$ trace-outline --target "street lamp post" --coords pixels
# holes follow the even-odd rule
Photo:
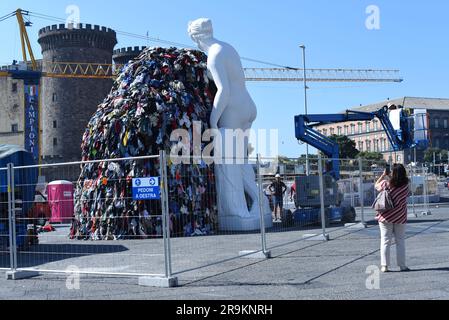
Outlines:
[[[305,49],[306,49],[305,45],[300,45],[301,50],[302,48],[303,56],[303,70],[304,74],[303,78],[304,82],[304,92],[305,110],[305,114],[307,117],[308,113],[308,108],[307,89],[308,89],[307,84],[306,65],[306,56]],[[306,175],[308,176],[310,175],[309,156],[309,146],[310,145],[306,144]]]

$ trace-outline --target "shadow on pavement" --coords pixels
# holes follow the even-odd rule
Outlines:
[[[409,271],[407,272],[417,272],[434,271],[438,271],[449,272],[449,267],[442,267],[440,268],[430,268],[416,269],[412,269]],[[398,270],[397,272],[399,272]]]
[[[433,220],[428,219],[424,220],[426,219],[419,219],[418,217],[418,220],[411,220],[409,219],[407,223],[409,224],[426,223],[433,223],[444,222],[444,220],[438,219],[431,219]]]
[[[121,245],[102,245],[94,244],[96,245],[68,244],[39,244],[25,251],[18,251],[18,266],[21,268],[35,267],[44,264],[74,258],[85,256],[107,254],[129,251],[129,249]],[[5,252],[6,253],[0,253],[0,268],[10,268],[10,263],[9,254]]]

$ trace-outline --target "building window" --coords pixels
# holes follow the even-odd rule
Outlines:
[[[349,133],[349,128],[346,124],[344,127],[344,134],[346,137]]]
[[[374,140],[374,152],[379,152],[379,140]]]
[[[436,118],[434,120],[434,125],[435,129],[438,129],[439,127],[439,120],[440,119]]]
[[[359,141],[358,144],[358,148],[360,152],[363,152],[363,141]]]
[[[18,132],[18,124],[12,124],[11,127],[11,132],[16,133]]]
[[[55,93],[53,93],[52,97],[52,101],[55,102],[57,101],[57,94]]]
[[[323,129],[323,133],[326,137],[327,135],[327,129]]]
[[[403,158],[399,155],[397,155],[397,161],[396,159],[397,163],[401,163],[402,159]]]
[[[335,133],[335,129],[334,128],[330,128],[330,135],[334,135]]]
[[[18,89],[18,87],[17,83],[12,83],[12,91],[13,93],[17,93]]]
[[[378,131],[378,121],[374,121],[374,131]]]
[[[371,130],[371,123],[370,122],[366,122],[366,131],[368,134]]]
[[[370,140],[366,140],[366,150],[367,152],[371,152],[371,141]]]
[[[435,146],[436,148],[440,148],[440,140],[441,139],[437,138],[435,140]]]
[[[355,125],[353,124],[351,124],[351,134],[354,135],[355,133]]]
[[[447,129],[448,127],[448,119],[444,119],[444,129]]]
[[[361,134],[363,133],[363,125],[364,124],[360,123],[358,125],[358,133]]]
[[[342,127],[338,126],[340,127],[337,127],[337,133],[340,137],[342,134]]]
[[[57,146],[58,145],[58,141],[57,138],[54,138],[53,141],[53,146]]]
[[[57,126],[57,121],[53,121],[53,128],[55,128],[56,130]]]

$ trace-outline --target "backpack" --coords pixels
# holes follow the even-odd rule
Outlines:
[[[394,205],[393,200],[391,196],[390,191],[387,187],[384,190],[379,193],[374,202],[372,206],[372,208],[381,213],[385,212],[394,208]]]

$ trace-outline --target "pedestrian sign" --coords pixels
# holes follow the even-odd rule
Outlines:
[[[161,196],[160,195],[160,188],[159,177],[150,177],[148,178],[137,178],[133,179],[132,188],[133,196],[133,200],[160,200]]]

